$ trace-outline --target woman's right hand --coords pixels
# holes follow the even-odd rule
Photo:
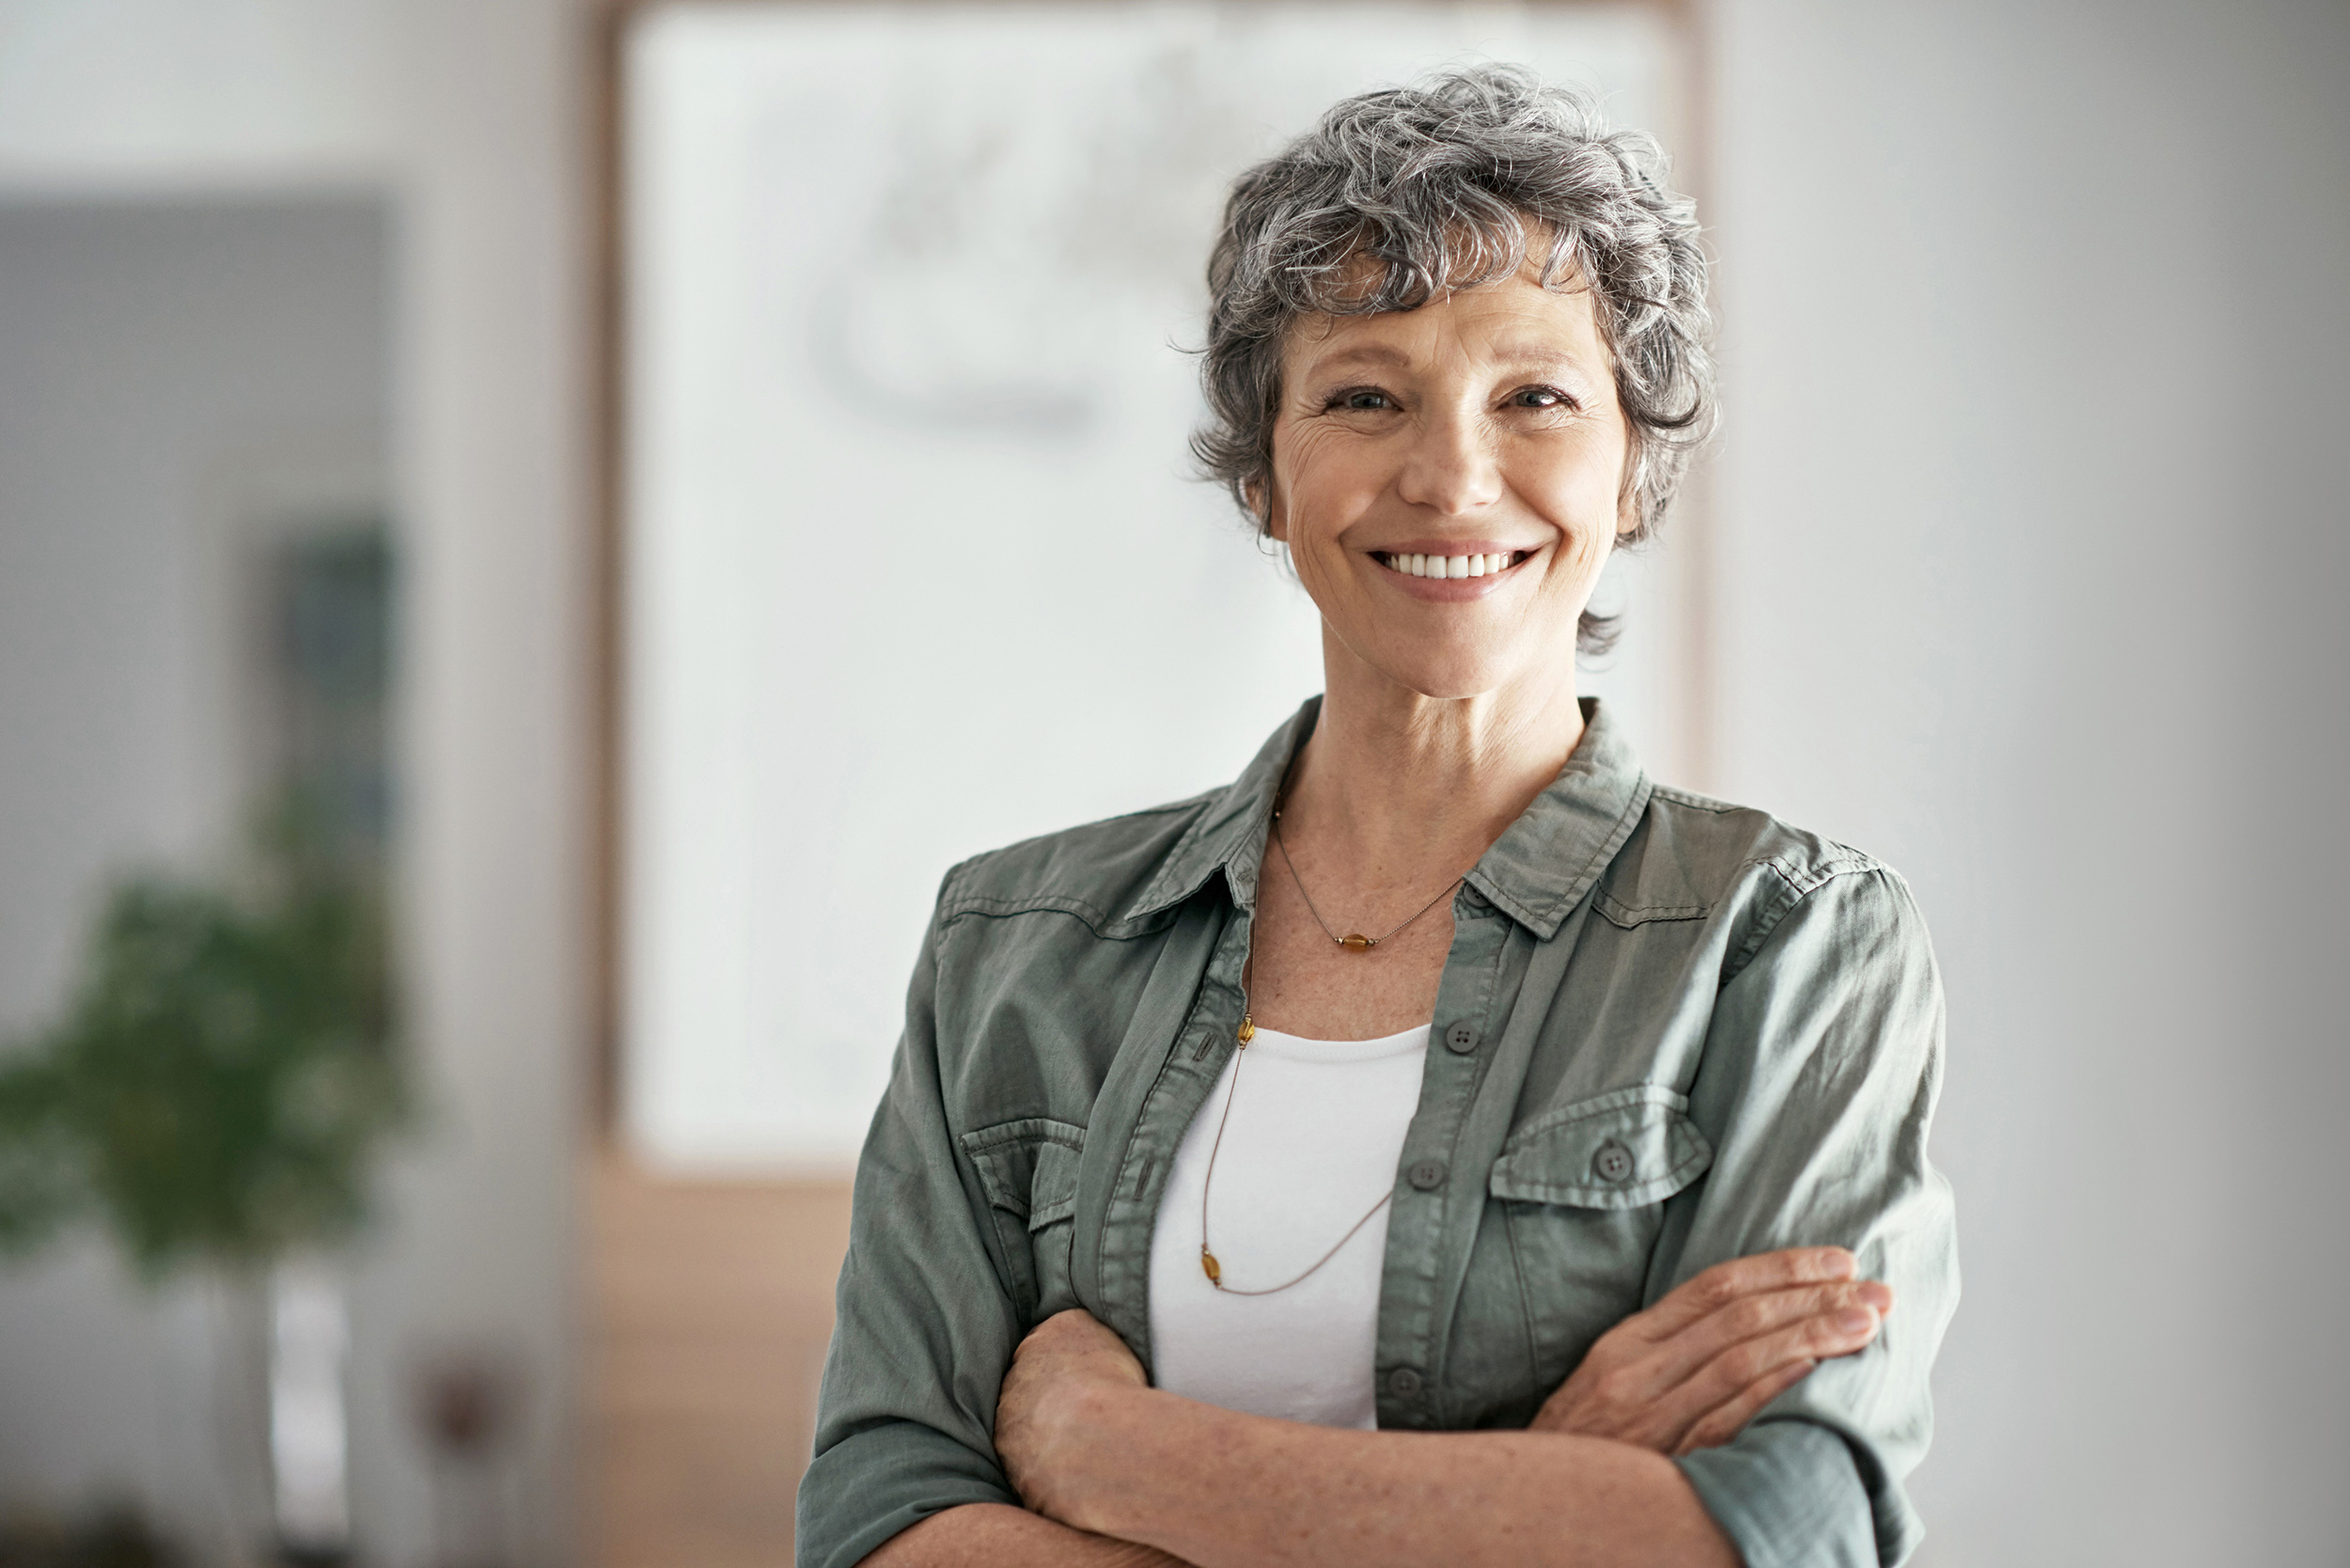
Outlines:
[[[1738,1259],[1711,1267],[1600,1337],[1567,1381],[1546,1401],[1529,1429],[1610,1438],[1672,1456],[1730,1442],[1763,1407],[1824,1359],[1857,1352],[1873,1339],[1893,1300],[1888,1285],[1856,1279],[1856,1259],[1841,1247],[1784,1250]]]

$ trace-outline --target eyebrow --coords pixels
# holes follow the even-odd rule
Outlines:
[[[1408,368],[1412,358],[1402,351],[1384,344],[1371,343],[1355,345],[1340,350],[1318,361],[1313,368],[1319,374],[1341,367],[1355,365],[1371,365]]]
[[[1591,368],[1575,353],[1537,340],[1509,340],[1496,345],[1492,360],[1498,366],[1512,369],[1553,369],[1566,367],[1590,374]],[[1357,366],[1410,369],[1413,360],[1407,353],[1386,344],[1365,343],[1341,349],[1313,364],[1311,374],[1324,375],[1342,368]]]
[[[1512,367],[1538,367],[1546,368],[1566,366],[1580,369],[1589,369],[1580,355],[1570,351],[1536,341],[1517,340],[1497,344],[1494,357],[1496,363]]]

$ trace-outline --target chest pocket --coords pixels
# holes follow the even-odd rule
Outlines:
[[[1016,1307],[1029,1326],[1076,1303],[1069,1284],[1078,1171],[1086,1133],[1085,1128],[1051,1119],[1034,1118],[1001,1123],[962,1135],[961,1145],[979,1173]]]
[[[1699,1179],[1713,1163],[1711,1144],[1686,1115],[1686,1097],[1661,1086],[1640,1085],[1598,1095],[1544,1112],[1515,1130],[1490,1172],[1488,1194],[1502,1204],[1523,1301],[1538,1387],[1545,1393],[1569,1375],[1599,1335],[1641,1308],[1647,1273],[1668,1200]]]

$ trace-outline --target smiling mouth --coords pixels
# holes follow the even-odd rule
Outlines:
[[[1443,556],[1372,552],[1373,557],[1388,569],[1405,575],[1433,578],[1470,578],[1497,574],[1523,561],[1534,552],[1518,551],[1510,553]]]

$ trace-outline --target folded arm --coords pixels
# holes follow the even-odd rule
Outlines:
[[[932,1517],[867,1560],[872,1568],[922,1568],[951,1563],[1153,1564],[1175,1560],[1213,1568],[1275,1561],[1332,1568],[1425,1568],[1425,1564],[1606,1564],[1612,1567],[1737,1568],[1739,1560],[1669,1459],[1615,1441],[1536,1432],[1421,1434],[1344,1431],[1244,1415],[1138,1388],[1089,1400],[1082,1422],[1101,1438],[1099,1473],[1068,1477],[1088,1497],[1069,1527],[1026,1515],[1015,1538],[1010,1509],[963,1508]],[[1136,1557],[1125,1542],[1158,1550]]]
[[[953,1509],[909,1531],[870,1560],[877,1568],[995,1562],[1243,1564],[1272,1560],[1344,1568],[1449,1562],[1737,1565],[1739,1559],[1669,1455],[1732,1439],[1756,1412],[1827,1356],[1851,1353],[1873,1337],[1891,1294],[1885,1285],[1854,1278],[1854,1259],[1838,1248],[1813,1248],[1737,1261],[1709,1271],[1606,1334],[1526,1432],[1410,1434],[1337,1430],[1232,1413],[1148,1388],[1141,1368],[1120,1339],[1082,1310],[1059,1313],[1025,1340],[1004,1386],[995,1440],[1014,1482],[1042,1519],[995,1507]]]
[[[1147,1545],[1077,1529],[1009,1504],[971,1502],[938,1513],[892,1538],[863,1560],[860,1568],[1183,1568],[1182,1560]]]

